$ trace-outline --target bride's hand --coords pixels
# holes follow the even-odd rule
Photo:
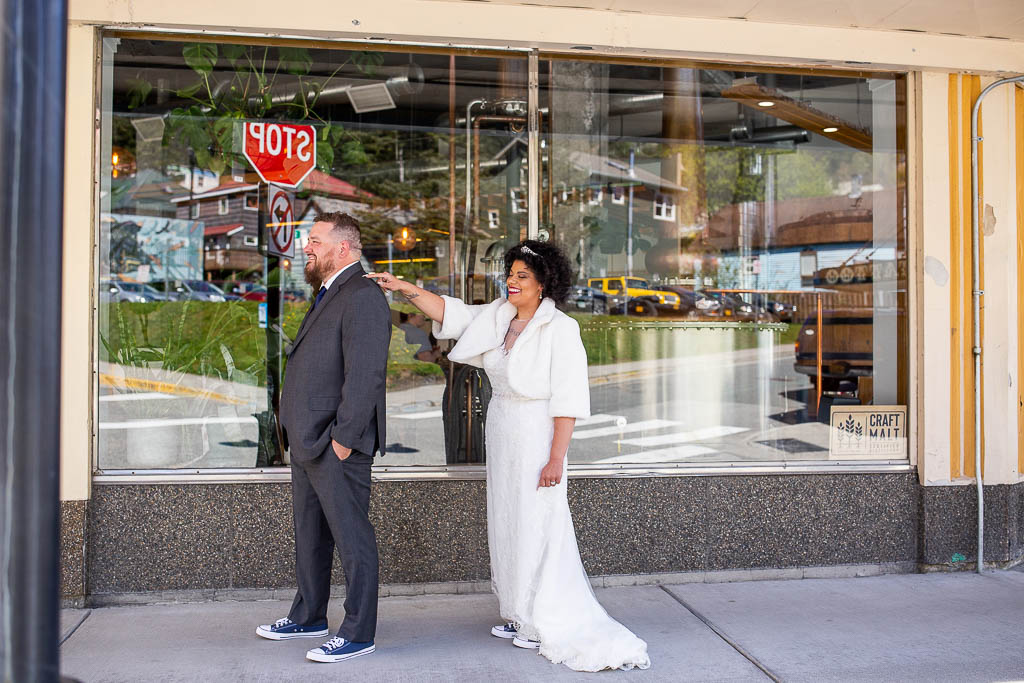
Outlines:
[[[561,480],[563,472],[563,464],[561,461],[549,460],[542,470],[539,478],[538,489],[542,487],[552,487],[558,485]]]
[[[372,272],[366,274],[365,277],[372,279],[383,289],[387,291],[401,291],[402,286],[407,283],[388,272]]]

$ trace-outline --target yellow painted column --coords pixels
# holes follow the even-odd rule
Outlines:
[[[950,74],[948,78],[948,114],[950,238],[950,369],[951,379],[949,399],[950,441],[950,480],[975,476],[974,452],[975,426],[972,300],[971,171],[971,145],[970,134],[972,106],[981,90],[980,80],[978,76]],[[979,186],[983,192],[984,168],[979,147]],[[984,290],[984,249],[982,245],[981,289]],[[984,393],[981,410],[984,415]],[[984,433],[981,447],[984,454]],[[984,369],[983,365],[982,388],[984,384]],[[982,324],[982,337],[984,341],[984,328]]]
[[[971,484],[975,475],[971,255],[970,112],[982,88],[996,78],[924,71],[920,98],[917,209],[920,213],[923,253],[921,358],[922,446],[918,465],[921,480],[924,485]],[[985,484],[1014,483],[1024,469],[1024,393],[1018,383],[1024,375],[1024,299],[1019,292],[1024,281],[1024,211],[1024,132],[1024,95],[1005,85],[986,96],[981,112],[982,143],[979,158],[981,248],[982,316],[982,465]]]
[[[1024,417],[1019,380],[1024,369],[1024,359],[1019,358],[1024,324],[1020,319],[1020,287],[1024,279],[1024,248],[1020,243],[1022,175],[1016,167],[1023,162],[1019,157],[1021,118],[1016,94],[1011,86],[1004,86],[989,93],[983,103],[979,124],[978,178],[979,182],[980,271],[981,307],[982,372],[981,377],[982,475],[986,484],[1001,484],[1017,482],[1024,460],[1024,448],[1020,434]],[[935,372],[948,372],[948,483],[970,483],[975,477],[975,420],[973,358],[970,135],[971,111],[982,89],[997,78],[954,74],[946,76],[947,148],[948,191],[945,197],[949,222],[942,228],[948,236],[948,327],[940,328],[936,317],[942,314],[926,307],[926,331],[948,330],[947,370],[934,362],[925,365],[925,384],[933,384]],[[932,185],[924,185],[925,203],[942,196],[942,187],[932,175]],[[932,466],[926,483],[943,483]],[[933,460],[936,438],[932,438],[928,457]],[[935,344],[925,331],[926,346]],[[930,224],[925,232],[938,229]],[[930,389],[924,389],[926,403]]]

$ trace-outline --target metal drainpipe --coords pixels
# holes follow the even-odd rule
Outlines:
[[[982,574],[984,563],[984,504],[983,481],[981,465],[982,420],[981,415],[981,368],[980,297],[984,294],[980,287],[980,239],[979,232],[978,143],[983,139],[978,136],[978,121],[981,104],[985,96],[996,87],[1009,83],[1024,82],[1024,75],[996,81],[982,90],[973,106],[971,124],[971,176],[972,198],[972,310],[974,373],[974,383],[973,388],[975,412],[975,449],[974,447],[977,492],[978,518],[977,545],[978,549],[977,572]]]

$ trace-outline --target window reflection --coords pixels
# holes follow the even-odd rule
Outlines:
[[[342,210],[361,222],[366,270],[386,270],[435,292],[482,304],[503,294],[503,251],[526,237],[530,210],[537,211],[540,238],[559,242],[577,269],[567,309],[580,323],[590,363],[594,416],[577,424],[572,462],[605,464],[828,459],[827,415],[834,404],[906,404],[906,241],[902,163],[903,81],[893,78],[632,65],[555,59],[541,63],[539,205],[529,206],[527,60],[514,54],[392,52],[105,38],[101,145],[99,467],[106,470],[278,466],[288,462],[277,433],[274,390],[287,370],[283,352],[311,303],[301,250],[315,214]],[[481,463],[489,384],[482,370],[447,363],[446,350],[414,307],[398,298],[392,302],[393,329],[388,378],[388,466]],[[317,134],[316,167],[294,192],[295,254],[279,258],[266,252],[267,189],[239,152],[239,131],[246,120],[313,124]]]
[[[433,290],[480,302],[500,295],[503,249],[525,236],[528,207],[526,185],[526,60],[516,55],[501,57],[326,49],[108,38],[104,42],[105,73],[99,329],[101,341],[100,432],[99,465],[102,469],[194,468],[272,466],[287,463],[276,428],[275,401],[286,359],[282,353],[311,303],[302,248],[315,214],[339,211],[354,215],[362,227],[366,270],[387,270]],[[396,300],[388,385],[390,465],[483,462],[482,425],[489,390],[482,372],[449,366],[426,321],[408,304]],[[239,136],[244,121],[269,121],[312,123],[317,133],[316,167],[294,192],[295,252],[288,258],[267,254],[267,188],[240,153]]]
[[[579,263],[579,280],[568,308],[580,320],[591,363],[593,418],[576,426],[574,461],[609,464],[829,460],[828,416],[832,405],[905,403],[905,318],[906,260],[899,164],[901,83],[896,79],[844,77],[832,74],[730,71],[552,60],[541,67],[542,105],[551,111],[544,149],[549,202],[544,229]]]

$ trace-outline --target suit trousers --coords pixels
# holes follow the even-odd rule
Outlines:
[[[339,461],[330,445],[326,452],[313,460],[291,463],[296,554],[297,593],[288,616],[294,623],[308,625],[326,621],[331,581],[331,571],[335,546],[339,551],[346,580],[345,617],[336,635],[350,641],[365,642],[374,640],[377,618],[378,596],[378,552],[374,530],[369,518],[369,508],[372,456],[355,451],[344,461]]]

